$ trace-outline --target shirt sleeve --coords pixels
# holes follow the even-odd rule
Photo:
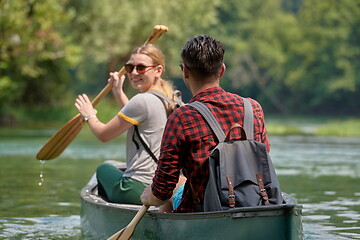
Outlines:
[[[159,158],[158,165],[152,185],[152,191],[155,196],[163,201],[171,198],[174,189],[178,181],[181,167],[179,156],[181,156],[180,152],[182,139],[184,135],[183,130],[179,116],[174,111],[168,119],[163,136],[162,140],[161,149],[161,154]]]
[[[254,111],[254,133],[256,133],[257,137],[256,135],[255,140],[263,143],[267,146],[266,147],[267,152],[270,152],[270,142],[268,138],[268,134],[265,123],[265,119],[263,110],[260,104],[256,101],[252,99],[251,100]]]
[[[139,124],[147,119],[148,115],[148,108],[146,102],[146,98],[145,94],[137,94],[129,100],[129,101],[118,114],[121,117],[125,120],[135,125],[139,125]]]

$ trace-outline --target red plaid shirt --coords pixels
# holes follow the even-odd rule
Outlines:
[[[168,119],[162,141],[161,152],[155,176],[152,185],[152,192],[158,199],[165,200],[171,198],[174,189],[178,180],[181,169],[187,180],[184,190],[182,200],[180,206],[173,212],[196,212],[195,205],[189,181],[191,182],[192,186],[200,200],[201,204],[203,203],[204,194],[208,179],[208,156],[218,143],[216,137],[204,119],[197,110],[189,106],[184,106],[175,110]],[[228,132],[232,124],[237,123],[243,126],[244,106],[242,98],[238,95],[226,92],[221,87],[216,87],[202,91],[191,99],[190,102],[197,101],[203,102],[215,116],[225,133]],[[249,99],[252,105],[254,114],[254,140],[265,143],[267,151],[270,151],[270,145],[265,124],[263,111],[259,103],[252,99]],[[240,131],[234,130],[234,134],[241,135]]]

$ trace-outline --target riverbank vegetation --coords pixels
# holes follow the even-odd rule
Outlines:
[[[328,136],[346,136],[344,137],[360,136],[360,118],[348,117],[324,116],[277,115],[273,114],[266,114],[266,123],[268,131],[270,135],[305,135]],[[68,121],[78,113],[73,105],[75,96],[68,99],[65,105],[54,108],[44,109],[46,108],[22,109],[18,109],[16,112],[16,118],[21,119],[23,121],[12,124],[10,127],[15,128],[28,128],[35,129],[44,128],[59,129]],[[108,121],[116,115],[119,110],[115,102],[110,95],[106,97],[97,105],[98,117],[104,122]],[[8,126],[1,128],[10,128]]]
[[[360,137],[360,118],[345,117],[341,118],[340,117],[316,116],[312,117],[294,116],[270,116],[267,120],[267,128],[270,135],[300,135],[323,136],[328,136],[351,137]]]

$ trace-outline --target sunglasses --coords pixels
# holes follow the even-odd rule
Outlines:
[[[157,66],[146,66],[141,64],[135,65],[131,64],[127,64],[124,66],[127,73],[132,73],[134,69],[135,68],[137,72],[137,73],[142,74],[151,69]]]

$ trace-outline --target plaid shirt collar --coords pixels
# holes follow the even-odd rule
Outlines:
[[[226,92],[220,87],[211,87],[213,88],[209,88],[202,91],[197,94],[190,99],[189,103],[196,101],[204,101],[204,99],[208,99],[209,94],[211,96],[212,96],[219,93]]]

